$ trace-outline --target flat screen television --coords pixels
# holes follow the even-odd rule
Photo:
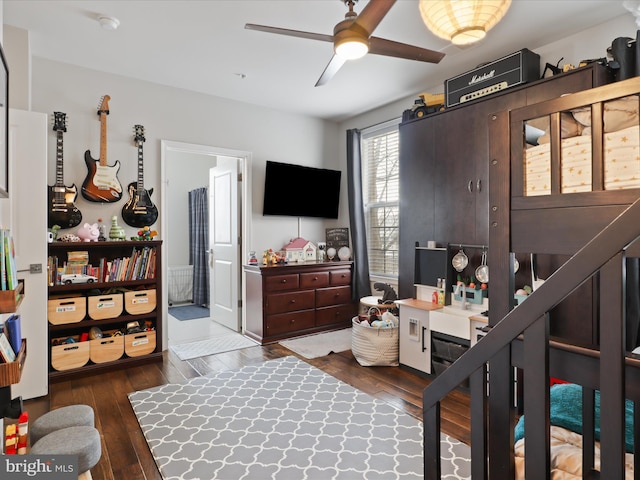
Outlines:
[[[267,161],[266,166],[263,215],[306,217],[315,217],[333,219],[338,219],[341,176],[341,171],[311,167],[271,161]]]

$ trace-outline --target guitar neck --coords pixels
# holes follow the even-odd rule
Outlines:
[[[137,188],[139,192],[142,191],[144,183],[143,174],[143,143],[139,141],[138,148],[138,177]]]
[[[105,112],[100,112],[101,131],[100,136],[100,153],[99,162],[100,166],[107,166],[107,119],[106,121],[107,113]]]
[[[63,133],[60,129],[57,133],[56,168],[56,179],[55,186],[64,186],[63,163]]]

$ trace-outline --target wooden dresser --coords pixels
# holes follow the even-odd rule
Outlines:
[[[341,328],[349,327],[353,316],[357,313],[357,303],[352,298],[351,283],[353,262],[306,262],[284,265],[262,266],[244,266],[246,286],[246,323],[245,334],[263,344],[274,342],[287,338]]]

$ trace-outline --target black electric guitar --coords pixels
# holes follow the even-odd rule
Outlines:
[[[151,225],[156,222],[158,215],[157,207],[153,203],[150,198],[153,192],[153,188],[147,190],[144,188],[143,161],[143,144],[145,140],[144,133],[144,127],[136,124],[134,128],[135,132],[134,141],[138,148],[138,178],[137,182],[133,182],[128,185],[129,199],[122,209],[122,219],[127,225],[138,228]]]
[[[54,185],[48,188],[48,202],[49,207],[48,218],[48,227],[52,228],[55,224],[64,229],[68,228],[72,228],[80,224],[82,219],[82,215],[79,209],[75,206],[75,202],[78,192],[75,184],[69,187],[65,186],[64,182],[63,165],[63,133],[66,132],[66,114],[61,112],[54,112],[53,129],[57,134],[56,171],[56,180]]]
[[[85,162],[88,169],[88,173],[82,185],[82,194],[85,199],[94,202],[106,202],[110,203],[119,201],[122,197],[122,187],[117,177],[117,173],[121,164],[117,161],[111,167],[107,163],[107,129],[106,118],[109,113],[108,103],[110,98],[107,94],[102,99],[97,113],[100,118],[101,125],[100,146],[100,154],[98,162],[93,159],[89,150],[85,151]]]

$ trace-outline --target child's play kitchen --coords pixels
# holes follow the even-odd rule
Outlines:
[[[398,300],[400,323],[400,336],[399,360],[401,365],[428,374],[439,374],[487,333],[489,267],[487,263],[488,246],[484,245],[446,245],[438,247],[431,240],[426,248],[416,245],[415,258],[415,299]],[[514,259],[514,270],[518,269],[519,263]]]

